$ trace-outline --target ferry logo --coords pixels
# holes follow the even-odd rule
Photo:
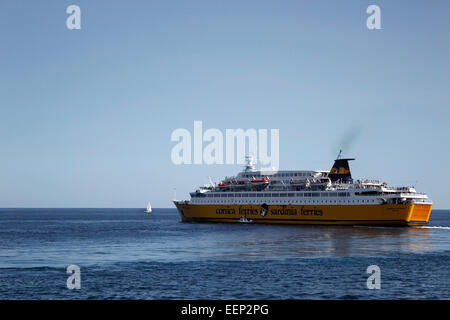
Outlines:
[[[297,209],[293,208],[289,208],[285,205],[283,205],[282,204],[281,209],[272,208],[270,211],[271,213],[271,215],[297,215]]]
[[[257,209],[247,208],[243,208],[240,206],[238,210],[240,216],[241,215],[245,216],[248,215],[256,215],[258,214],[258,210]],[[233,215],[234,213],[234,209],[232,209],[233,211]]]
[[[316,209],[316,207],[315,207],[311,209],[305,209],[304,206],[302,206],[300,211],[302,216],[323,216],[323,211],[320,209]]]
[[[263,217],[267,215],[269,209],[268,205],[264,203],[264,204],[261,205],[261,211],[260,215]]]
[[[350,169],[348,162],[355,159],[351,158],[348,158],[344,159],[340,158],[340,153],[334,163],[334,164],[329,173],[329,178],[330,178],[332,182],[339,181],[339,180],[343,182],[350,181],[352,180]]]
[[[235,209],[231,208],[216,208],[216,214],[229,214],[234,215],[235,213]]]

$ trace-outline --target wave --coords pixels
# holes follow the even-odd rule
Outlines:
[[[58,270],[65,269],[64,267],[44,266],[26,266],[22,267],[6,266],[0,266],[0,270],[5,271],[18,271],[22,270],[35,271],[43,271]]]
[[[450,226],[422,226],[420,227],[416,227],[419,228],[435,229],[441,229],[450,230]]]

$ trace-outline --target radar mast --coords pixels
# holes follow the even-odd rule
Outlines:
[[[245,159],[246,163],[244,167],[244,172],[251,172],[255,171],[255,167],[254,162],[255,162],[254,158],[250,155],[249,155],[245,157]]]

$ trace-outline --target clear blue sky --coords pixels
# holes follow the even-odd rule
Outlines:
[[[193,129],[193,120],[202,120],[205,128],[280,128],[280,165],[282,169],[329,169],[340,147],[345,146],[345,155],[357,158],[352,167],[354,177],[375,178],[394,184],[415,184],[418,190],[429,193],[437,208],[450,208],[449,186],[450,140],[450,1],[260,1],[124,1],[77,0],[69,1],[31,1],[1,0],[0,8],[0,207],[144,207],[149,199],[155,207],[171,207],[174,187],[178,198],[188,198],[188,192],[207,182],[207,177],[219,178],[236,173],[240,168],[236,165],[173,165],[169,155],[175,143],[169,140],[175,128]],[[382,30],[369,31],[366,27],[366,9],[371,3],[381,6]],[[65,9],[72,4],[80,5],[82,13],[82,30],[67,30]]]

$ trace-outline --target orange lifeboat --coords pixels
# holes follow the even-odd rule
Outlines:
[[[269,182],[269,179],[265,177],[261,179],[252,179],[251,182],[254,183],[265,183]]]

